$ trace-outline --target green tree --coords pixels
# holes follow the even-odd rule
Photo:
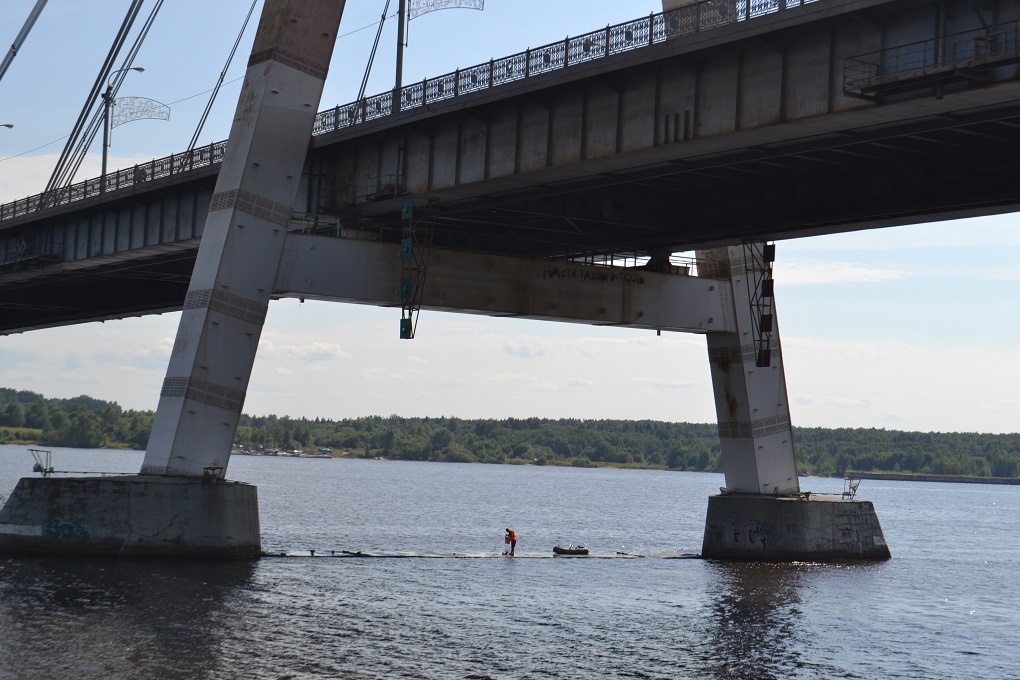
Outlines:
[[[0,415],[0,425],[11,427],[24,427],[26,423],[26,413],[25,408],[20,402],[9,402]]]
[[[430,446],[432,452],[443,452],[450,446],[454,438],[452,432],[444,427],[440,427],[433,432],[429,440]]]
[[[59,431],[65,429],[69,423],[69,418],[66,410],[60,408],[51,409],[50,418],[50,428],[55,431]]]
[[[107,441],[103,432],[102,423],[96,414],[87,411],[83,411],[74,414],[70,419],[67,427],[53,434],[54,440],[47,443],[63,446],[83,448],[99,448],[105,445]]]
[[[49,406],[45,400],[40,399],[30,404],[26,411],[26,418],[25,425],[31,428],[44,429],[49,426],[50,412]]]

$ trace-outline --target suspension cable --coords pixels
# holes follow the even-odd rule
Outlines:
[[[379,44],[384,23],[387,17],[388,9],[390,5],[390,0],[386,0],[386,4],[380,19],[374,43],[372,48],[358,95],[355,101],[361,101],[364,97],[370,74]]]
[[[80,142],[87,125],[90,113],[99,100],[100,95],[105,87],[114,62],[141,7],[143,0],[133,0],[119,29],[112,45],[88,96],[48,183],[45,190],[47,192],[70,183],[74,173],[68,174],[69,166],[74,165],[76,170],[81,161],[74,163],[73,156],[80,148]]]
[[[100,102],[100,96],[108,82],[112,87],[111,96],[115,96],[127,74],[165,0],[158,0],[154,6],[122,63],[120,69],[113,69],[114,62],[125,43],[144,0],[133,0],[83,108],[74,129],[67,142],[45,191],[50,191],[71,183],[101,127],[105,108],[99,105],[89,119],[93,106]]]
[[[37,3],[31,11],[26,21],[11,47],[7,55],[0,66],[0,80],[1,80],[21,47],[42,11],[48,0],[37,0]]]
[[[199,122],[188,148],[189,151],[193,150],[196,145],[218,93],[224,81],[226,74],[251,17],[256,4],[258,0],[253,0],[252,4],[250,8],[225,64]]]
[[[111,83],[112,87],[110,95],[114,99],[129,71],[162,6],[164,0],[156,0],[156,3],[150,13],[121,64],[121,68],[114,70]],[[63,184],[65,186],[71,183],[102,125],[105,112],[105,106],[99,106],[89,124],[87,134],[83,136],[78,146],[72,169]],[[111,78],[107,74],[107,79]]]

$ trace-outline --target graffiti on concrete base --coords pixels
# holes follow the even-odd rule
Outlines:
[[[764,522],[754,521],[740,525],[729,519],[723,532],[723,540],[726,547],[740,548],[764,551],[767,547],[769,536],[770,525]]]
[[[855,548],[859,547],[864,543],[858,531],[853,528],[840,528],[837,543],[843,546],[849,546]]]
[[[68,521],[60,519],[54,519],[42,527],[42,532],[45,537],[53,540],[62,541],[86,541],[90,539],[90,533],[87,527],[76,522]]]

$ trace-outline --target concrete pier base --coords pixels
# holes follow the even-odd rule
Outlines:
[[[829,497],[787,498],[765,495],[731,493],[709,497],[702,555],[707,558],[736,559],[782,562],[799,561],[883,560],[891,557],[876,513],[871,501],[849,500]]]
[[[52,555],[57,556],[106,555],[111,556],[239,559],[259,557],[261,551],[257,488],[248,484],[177,477],[135,475],[123,477],[22,478],[0,512],[0,556]]]

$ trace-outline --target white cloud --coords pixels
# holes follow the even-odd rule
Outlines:
[[[265,345],[260,345],[259,353],[271,357],[284,360],[297,360],[303,362],[313,362],[332,361],[351,356],[344,352],[339,344],[323,341],[310,341],[293,338],[283,338],[277,335],[272,339],[267,340]]]
[[[548,341],[541,339],[523,337],[519,337],[504,343],[503,348],[503,352],[511,356],[526,358],[535,357],[542,357],[546,355],[549,345]]]
[[[982,397],[972,398],[966,402],[974,409],[992,414],[1014,414],[1020,406],[1020,399],[1014,396],[1008,395],[999,397],[987,398]],[[1017,423],[1016,430],[1020,432],[1020,423]]]
[[[853,409],[860,409],[872,407],[872,402],[864,398],[850,398],[841,396],[825,395],[817,395],[811,396],[807,395],[799,396],[793,396],[791,400],[794,405],[816,408]]]
[[[1012,213],[897,227],[874,229],[798,239],[780,242],[777,250],[780,261],[789,253],[804,254],[810,253],[859,251],[874,253],[900,251],[953,250],[967,248],[1020,248],[1020,213]]]
[[[18,156],[0,153],[0,203],[7,203],[41,193],[46,186],[55,168],[60,155],[58,151],[48,153]],[[97,154],[88,154],[83,161],[75,177],[75,183],[91,178],[98,177],[101,173],[101,156]],[[132,155],[112,155],[108,157],[108,169],[127,168],[152,160],[151,155],[136,154]]]
[[[893,338],[859,341],[786,336],[782,342],[794,425],[832,427],[882,427],[927,431],[966,431],[1003,432],[1017,429],[1010,416],[1020,402],[1012,389],[1020,379],[1020,372],[995,343],[985,347],[973,338],[957,344],[933,334],[920,343],[906,343]],[[996,370],[988,370],[989,360],[996,363]]]
[[[360,379],[373,382],[382,382],[403,381],[407,378],[404,374],[393,371],[389,368],[377,367],[371,368],[363,368],[360,372]]]
[[[647,388],[661,390],[683,390],[690,389],[698,385],[695,381],[689,380],[665,380],[659,377],[632,377],[629,382]]]
[[[319,342],[317,341],[298,346],[291,346],[285,351],[288,355],[303,361],[328,361],[342,358],[347,356],[339,344],[328,342]]]
[[[774,277],[780,285],[813,285],[843,283],[878,283],[909,278],[914,275],[906,270],[881,268],[858,263],[816,259],[795,259],[791,258],[776,262],[774,269]]]
[[[59,154],[58,153],[16,157],[0,161],[0,203],[7,203],[40,193],[45,186],[55,167]],[[0,158],[6,157],[0,154]]]
[[[716,418],[703,337],[545,323],[493,322],[495,330],[480,334],[452,332],[446,317],[435,319],[430,331],[412,342],[398,340],[384,309],[346,324],[346,310],[339,305],[317,309],[323,328],[295,334],[290,316],[307,312],[295,308],[270,318],[258,356],[245,409],[249,413],[333,418],[362,415],[456,415],[463,418],[554,417],[660,419],[710,423]],[[1020,381],[1020,373],[995,339],[958,347],[938,333],[907,343],[890,334],[864,340],[856,333],[832,339],[799,331],[782,337],[794,425],[1000,432],[1017,429],[1013,416],[1020,404],[1011,387]],[[164,315],[0,337],[0,385],[61,397],[83,394],[115,401],[128,408],[155,408],[165,371],[167,354],[179,315]],[[543,347],[545,354],[520,363],[504,353],[505,344]],[[529,332],[537,326],[549,334],[545,337]],[[111,360],[120,354],[127,358],[122,366]],[[385,318],[376,331],[372,318]],[[988,371],[988,361],[996,362],[996,370]]]
[[[526,383],[535,383],[538,379],[535,375],[524,373],[494,373],[486,377],[486,382],[504,385],[518,385]]]
[[[119,333],[111,333],[105,340],[101,347],[91,356],[92,361],[101,365],[113,366],[123,369],[134,369],[148,371],[164,371],[168,365],[173,341],[165,338],[151,345],[132,346],[127,344],[126,339]]]
[[[966,265],[955,268],[953,272],[954,277],[976,281],[1011,283],[1020,282],[1020,265],[986,265]]]
[[[536,382],[531,387],[527,387],[528,390],[541,393],[559,393],[564,391],[564,385],[547,382]]]

